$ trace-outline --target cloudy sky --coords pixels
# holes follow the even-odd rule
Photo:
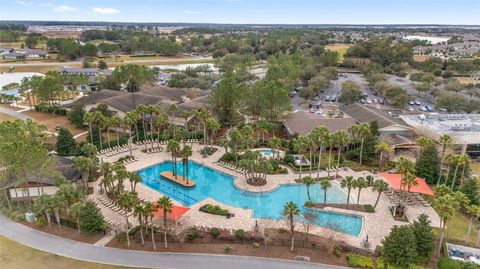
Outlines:
[[[76,21],[113,21],[136,22],[200,22],[223,23],[321,24],[475,24],[480,25],[480,0],[305,0],[75,0],[0,0],[0,20],[53,20]]]

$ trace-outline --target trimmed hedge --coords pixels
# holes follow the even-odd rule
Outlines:
[[[66,109],[59,105],[58,105],[39,104],[35,106],[35,111],[44,113],[48,113],[52,114],[65,116],[67,113]]]
[[[216,205],[206,204],[199,208],[199,211],[211,214],[225,216],[230,213],[229,212],[227,209],[223,209]]]
[[[374,267],[374,263],[373,258],[365,256],[363,256],[351,253],[348,253],[347,256],[348,265],[352,267],[365,268],[372,268]]]

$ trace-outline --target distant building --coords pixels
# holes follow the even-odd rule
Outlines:
[[[473,158],[480,158],[480,114],[433,114],[425,115],[421,115],[401,115],[400,117],[408,124],[413,127],[418,134],[428,137],[436,141],[444,134],[451,136],[453,141],[454,149],[457,152],[465,153],[469,155]]]
[[[110,75],[112,71],[107,69],[103,70],[102,70],[98,68],[76,68],[64,67],[58,72],[62,74],[75,75],[84,75],[88,78],[88,82],[84,85],[77,85],[75,90],[81,92],[95,92],[97,89],[97,77],[101,76]]]
[[[314,113],[300,111],[288,115],[286,119],[282,122],[285,129],[290,136],[297,135],[305,136],[309,134],[313,129],[319,126],[324,126],[331,132],[335,132],[339,130],[343,130],[347,131],[349,127],[356,124],[356,120],[350,117],[334,118],[330,118],[323,115],[318,115]]]
[[[43,50],[25,49],[20,49],[22,50],[15,50],[17,51],[9,50],[9,52],[5,53],[2,54],[2,58],[8,60],[12,60],[33,59],[40,59],[48,57],[48,52],[47,52]]]

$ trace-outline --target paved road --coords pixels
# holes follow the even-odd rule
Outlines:
[[[302,268],[335,269],[346,269],[346,267],[309,263],[263,258],[237,256],[194,254],[155,253],[140,251],[133,251],[102,247],[70,240],[54,236],[38,231],[15,222],[0,214],[0,235],[33,248],[63,256],[81,260],[99,263],[136,267],[159,268],[198,269],[212,269],[217,268],[240,269],[252,268],[273,269],[298,269]]]
[[[5,108],[0,107],[0,113],[3,113],[9,115],[18,119],[23,120],[32,119],[31,117],[25,114],[20,113],[16,111]]]
[[[159,59],[147,59],[129,60],[125,60],[117,63],[125,64],[128,63],[138,63],[136,64],[145,63],[149,63],[154,62],[160,64],[163,62],[169,63],[173,62],[177,62],[179,64],[186,62],[197,61],[202,62],[208,60],[212,60],[212,57],[192,57],[188,58],[181,58]],[[23,62],[1,63],[0,66],[16,67],[21,66],[60,66],[79,65],[83,64],[81,60],[76,61],[60,62]]]

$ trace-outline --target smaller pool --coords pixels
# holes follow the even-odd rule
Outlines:
[[[261,149],[257,151],[259,152],[263,155],[261,156],[268,157],[273,157],[273,154],[276,153],[274,150],[270,149]]]

